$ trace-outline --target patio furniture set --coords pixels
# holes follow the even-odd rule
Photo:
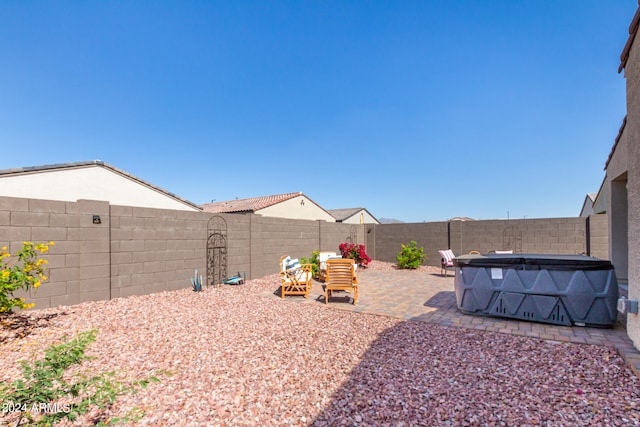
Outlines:
[[[334,292],[341,292],[345,291],[350,293],[353,299],[353,304],[356,304],[358,296],[358,279],[356,273],[357,267],[353,259],[342,258],[333,253],[321,253],[320,262],[319,280],[324,280],[323,286],[325,297],[325,303],[328,304],[330,298]],[[313,286],[312,264],[300,264],[299,260],[286,255],[280,258],[281,292],[281,296],[283,299],[288,295],[303,295],[306,299]]]
[[[441,258],[441,272],[446,278],[448,269],[455,269],[454,290],[458,309],[467,314],[508,318],[567,326],[612,327],[617,318],[618,285],[612,264],[608,261],[582,255],[551,255],[517,254],[504,250],[483,254],[476,251],[467,255],[457,256],[450,249],[439,251]],[[358,298],[358,278],[356,272],[357,266],[352,259],[342,258],[334,253],[321,253],[319,260],[319,280],[323,281],[325,305],[335,292],[350,292],[355,306]],[[281,298],[290,295],[302,295],[307,299],[313,285],[312,264],[303,264],[287,255],[280,258],[281,280]]]

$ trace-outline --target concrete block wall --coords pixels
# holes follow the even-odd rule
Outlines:
[[[288,255],[294,258],[309,258],[314,250],[338,252],[339,244],[347,241],[353,233],[356,243],[364,243],[364,226],[339,223],[330,223],[323,221],[296,220],[255,215],[250,215],[251,221],[251,278],[262,277],[269,274],[277,273],[280,257],[284,255]]]
[[[54,241],[55,245],[45,258],[49,260],[49,281],[26,297],[39,308],[188,288],[195,269],[206,278],[207,248],[210,219],[215,216],[222,217],[226,223],[224,232],[227,239],[227,277],[239,272],[251,279],[278,273],[280,256],[287,254],[298,258],[309,257],[314,250],[338,252],[338,245],[349,240],[366,245],[368,254],[374,259],[393,262],[402,245],[414,240],[426,250],[429,265],[440,265],[438,250],[450,247],[457,253],[467,253],[471,250],[487,251],[522,247],[518,252],[559,253],[580,253],[586,250],[586,227],[584,218],[562,218],[500,221],[440,222],[407,224],[359,225],[266,217],[255,215],[213,215],[209,213],[117,206],[101,201],[64,202],[0,197],[0,244],[9,246],[12,252],[18,251],[24,241],[45,242]],[[600,216],[590,219],[591,248],[604,252],[607,219]]]
[[[251,277],[258,277],[279,272],[279,261],[281,256],[286,255],[296,258],[309,257],[313,250],[317,250],[319,243],[319,231],[318,221],[298,220],[252,215],[251,222],[252,227],[251,237],[253,244],[259,246],[262,250],[251,253]]]
[[[512,250],[517,253],[566,254],[586,253],[586,231],[584,218],[549,218],[547,219],[493,220],[479,221],[459,221],[451,222],[451,249],[456,253],[467,253],[473,250],[483,253],[487,253],[493,250]]]
[[[110,270],[109,265],[109,204],[105,202],[83,200],[75,203],[2,197],[0,201],[0,242],[13,253],[20,249],[25,241],[40,243],[54,241],[56,245],[43,257],[49,261],[49,280],[40,288],[16,295],[25,297],[39,308],[62,305],[78,304],[85,301],[109,299]],[[94,224],[93,215],[101,216],[101,224]]]
[[[111,233],[110,240],[111,262],[111,298],[140,295],[189,287],[189,278],[193,277],[195,268],[205,276],[206,254],[206,217],[197,212],[166,210],[161,209],[115,206],[111,206]]]
[[[425,265],[441,265],[438,250],[450,248],[457,254],[465,254],[475,250],[485,254],[495,250],[512,250],[517,253],[566,254],[577,254],[586,253],[587,247],[586,218],[548,218],[541,219],[459,221],[423,223],[368,225],[371,232],[366,236],[373,258],[383,261],[395,262],[396,254],[401,250],[401,244],[406,244],[413,240],[423,247],[428,256]],[[590,222],[591,255],[604,259],[608,258],[605,244],[608,233],[607,219],[595,214]]]
[[[371,247],[370,256],[377,260],[396,263],[396,256],[402,249],[402,244],[409,244],[411,240],[416,241],[418,247],[423,247],[424,251],[427,255],[426,265],[440,265],[440,258],[438,250],[448,248],[448,222],[431,222],[427,223],[405,223],[374,225],[368,225],[367,228],[372,230],[367,235],[368,247]]]
[[[339,253],[339,244],[349,242],[357,244],[364,244],[366,247],[365,230],[365,225],[361,224],[335,223],[321,222],[319,223],[321,240],[319,250],[322,251],[329,251]],[[367,248],[367,253],[370,257],[371,255]]]
[[[205,279],[207,275],[207,242],[210,232],[209,221],[214,215],[206,213],[110,205],[104,201],[90,201],[66,202],[0,197],[0,244],[10,246],[11,252],[16,252],[24,241],[45,242],[54,241],[55,245],[45,257],[49,262],[49,280],[38,289],[21,295],[41,308],[166,291],[190,287],[189,278],[193,276],[195,268]],[[359,243],[365,241],[364,226],[347,224],[265,217],[257,215],[219,215],[226,223],[223,232],[227,240],[227,276],[240,272],[251,279],[279,272],[279,258],[286,254],[299,258],[309,257],[314,250],[338,250],[338,245],[352,237]]]

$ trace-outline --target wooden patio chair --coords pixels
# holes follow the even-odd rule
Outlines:
[[[324,251],[326,252],[319,252],[318,259],[319,264],[319,268],[318,279],[324,282],[326,273],[326,261],[331,258],[342,258],[335,252],[330,252]]]
[[[312,287],[313,282],[312,275],[312,264],[300,264],[298,259],[292,259],[290,256],[286,255],[280,258],[281,290],[281,297],[284,299],[286,295],[303,295],[308,299],[308,294]]]
[[[325,295],[325,303],[328,304],[329,297],[332,296],[333,291],[346,291],[351,293],[353,298],[353,304],[356,304],[358,296],[358,282],[355,270],[354,259],[344,259],[327,259],[326,264]]]

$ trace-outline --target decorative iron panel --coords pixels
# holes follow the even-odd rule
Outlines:
[[[221,286],[224,280],[227,276],[227,251],[228,247],[227,230],[227,225],[225,220],[220,216],[214,216],[209,219],[207,230],[207,286]]]

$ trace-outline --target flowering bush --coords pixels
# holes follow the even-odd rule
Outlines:
[[[340,253],[343,258],[349,258],[354,259],[355,263],[360,265],[365,266],[372,260],[366,253],[364,245],[360,244],[359,245],[351,243],[341,243],[339,246]]]
[[[45,254],[55,242],[42,243],[24,242],[22,249],[12,256],[8,251],[6,246],[2,247],[0,251],[0,313],[10,312],[15,307],[22,309],[31,308],[35,304],[26,304],[24,298],[17,298],[13,296],[13,293],[21,289],[28,291],[32,288],[38,288],[42,282],[49,278],[45,275],[48,261],[44,259],[37,259],[39,254]]]

